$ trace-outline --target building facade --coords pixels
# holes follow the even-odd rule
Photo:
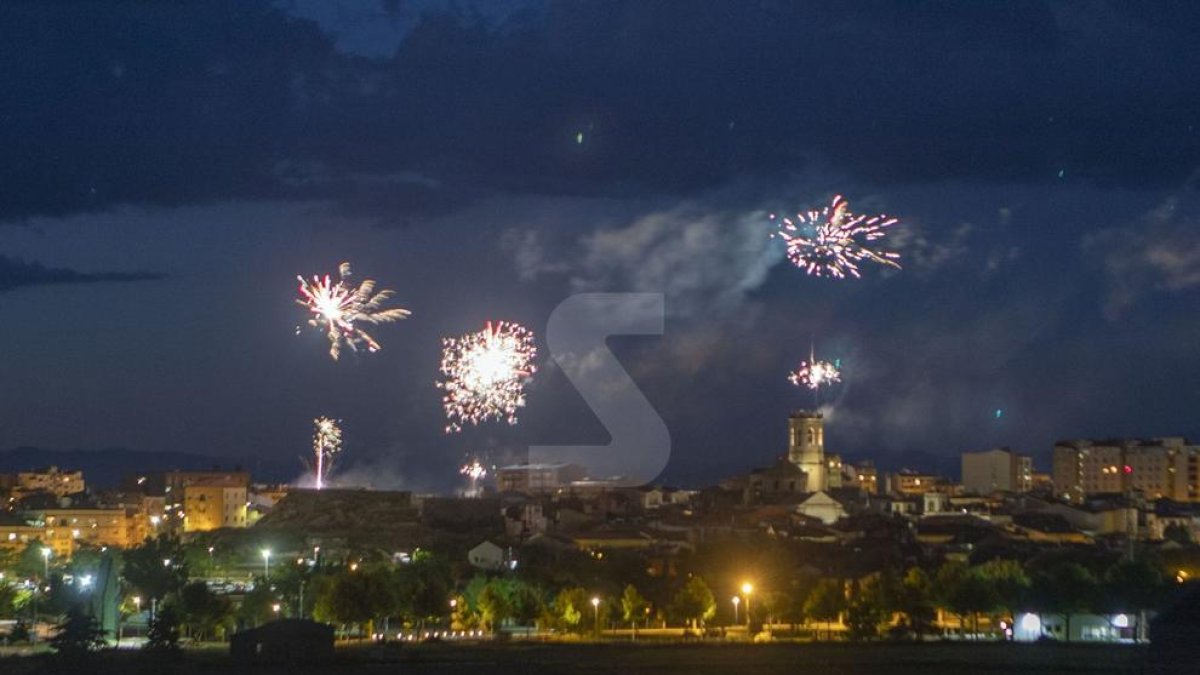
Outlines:
[[[1023,493],[1031,490],[1033,481],[1033,472],[1032,459],[1027,456],[1019,455],[1006,448],[998,448],[990,450],[962,455],[962,485],[966,491],[984,495],[994,492],[1012,492]]]
[[[848,478],[846,484],[851,487],[856,487],[869,494],[879,494],[879,477],[878,470],[871,461],[862,461],[852,466],[845,472]]]
[[[130,521],[124,509],[81,508],[77,509],[49,509],[31,512],[27,515],[45,527],[49,540],[62,539],[70,541],[66,555],[73,553],[75,547],[79,546],[124,548],[134,543],[130,537]]]
[[[199,532],[215,530],[223,528],[244,528],[248,526],[248,486],[239,480],[218,477],[189,483],[183,487],[184,532]]]
[[[574,482],[584,480],[587,471],[578,465],[564,464],[524,464],[501,467],[496,472],[497,487],[502,492],[518,492],[528,494],[546,494],[553,493],[565,488]]]
[[[247,510],[249,498],[250,476],[247,471],[173,471],[150,477],[148,494],[154,494],[161,483],[164,505],[161,520],[155,529],[173,532],[189,532],[206,531],[227,527],[248,527]]]
[[[1172,437],[1149,440],[1128,439],[1059,441],[1054,447],[1052,476],[1056,495],[1068,501],[1080,503],[1090,495],[1139,491],[1148,499],[1169,499],[1182,502],[1200,502],[1200,446],[1189,445],[1184,438]]]
[[[61,471],[57,466],[51,466],[47,468],[26,472],[19,472],[16,477],[16,483],[13,489],[13,496],[17,498],[26,495],[41,492],[53,494],[58,497],[62,497],[83,492],[85,488],[84,476],[82,471]]]

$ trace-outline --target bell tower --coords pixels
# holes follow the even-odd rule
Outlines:
[[[807,492],[815,492],[827,489],[826,470],[827,470],[823,438],[823,415],[815,411],[797,410],[789,416],[789,450],[788,457],[791,462],[807,474]]]

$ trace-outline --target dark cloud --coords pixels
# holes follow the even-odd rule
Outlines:
[[[166,277],[161,274],[145,272],[109,272],[87,273],[69,269],[47,267],[38,263],[25,261],[0,255],[0,293],[23,287],[65,284],[80,284],[161,280]]]
[[[1104,315],[1111,320],[1122,318],[1151,291],[1173,295],[1188,295],[1188,291],[1200,288],[1200,235],[1196,231],[1200,209],[1195,191],[1186,190],[1171,195],[1136,221],[1126,225],[1101,229],[1087,235],[1083,241],[1083,252],[1102,267],[1108,285],[1104,303]]]
[[[1200,102],[1193,80],[1200,67],[1190,28],[1200,16],[1195,4],[1170,3],[1147,13],[1138,3],[1096,3],[1083,10],[1051,3],[795,3],[718,0],[681,8],[675,2],[517,2],[511,12],[429,11],[405,18],[402,41],[390,57],[367,58],[338,50],[330,26],[298,18],[272,3],[223,0],[192,5],[130,2],[7,3],[1,8],[0,137],[7,157],[0,169],[0,219],[96,210],[120,203],[175,205],[247,197],[334,199],[356,214],[388,214],[380,222],[401,223],[460,207],[491,191],[605,195],[691,192],[743,176],[788,173],[818,164],[878,183],[970,178],[1027,181],[1080,178],[1110,184],[1165,184],[1187,175],[1200,160],[1193,114]],[[396,9],[363,0],[355,16],[395,22]],[[293,182],[280,167],[320,167],[321,182]],[[426,184],[379,179],[402,174],[425,176]]]

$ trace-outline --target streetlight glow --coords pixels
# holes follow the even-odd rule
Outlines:
[[[741,589],[742,593],[745,597],[747,607],[746,612],[747,631],[749,632],[751,628],[751,611],[750,596],[753,590],[753,585],[747,581],[742,584]]]

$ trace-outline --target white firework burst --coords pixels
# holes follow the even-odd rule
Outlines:
[[[502,322],[488,322],[483,330],[455,338],[444,338],[441,368],[442,379],[436,385],[444,391],[443,406],[447,419],[446,433],[461,431],[464,424],[477,425],[488,420],[503,420],[511,424],[517,424],[517,411],[525,405],[525,386],[536,371],[536,348],[533,334],[518,323]]]

